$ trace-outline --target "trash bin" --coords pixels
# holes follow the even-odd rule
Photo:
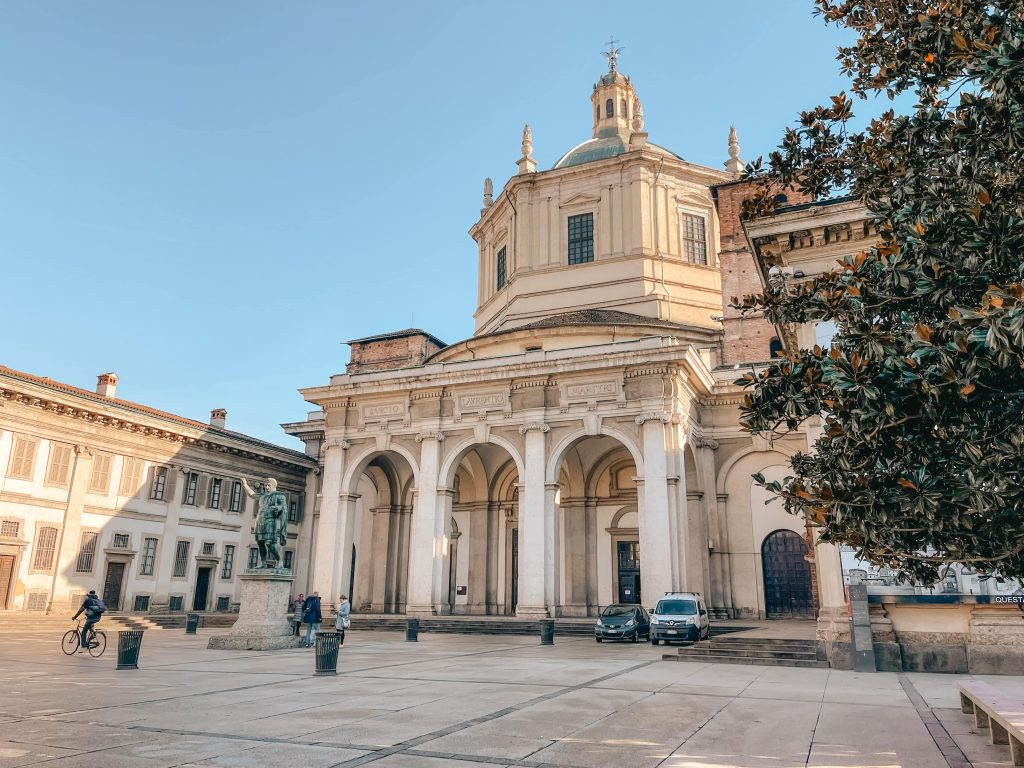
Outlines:
[[[143,630],[126,630],[119,631],[118,648],[117,669],[138,669],[138,660],[140,652],[143,635]]]
[[[548,645],[553,645],[554,641],[554,620],[550,619],[545,619],[540,621],[541,644]]]
[[[336,675],[339,650],[339,634],[335,632],[321,632],[316,635],[315,649],[316,675]]]
[[[411,618],[407,620],[406,639],[407,642],[418,642],[419,623],[419,619],[415,618]]]
[[[196,634],[200,619],[199,615],[193,614],[188,614],[187,617],[185,634]]]

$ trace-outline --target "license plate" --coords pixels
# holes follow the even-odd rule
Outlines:
[[[669,629],[668,631],[667,629],[667,634],[669,634],[673,635],[678,634],[677,630],[673,629]]]

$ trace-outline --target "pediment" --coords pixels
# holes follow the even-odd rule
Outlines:
[[[708,208],[712,203],[711,199],[693,192],[685,191],[681,191],[673,196],[673,200],[678,204],[697,206],[703,208]]]
[[[581,207],[591,205],[596,205],[600,203],[600,197],[581,193],[579,193],[567,199],[560,202],[559,205],[560,208],[573,207]]]

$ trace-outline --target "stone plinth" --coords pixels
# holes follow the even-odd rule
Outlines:
[[[253,650],[271,650],[298,647],[303,643],[298,636],[294,636],[287,620],[287,611],[291,595],[292,573],[283,569],[250,570],[240,575],[240,605],[239,618],[227,634],[210,638],[208,648],[214,649]]]

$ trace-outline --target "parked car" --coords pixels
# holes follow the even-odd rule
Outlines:
[[[595,626],[595,640],[599,643],[606,639],[613,640],[623,640],[628,639],[635,643],[641,638],[650,640],[650,618],[646,610],[639,605],[629,604],[614,604],[606,607],[600,615]]]
[[[667,644],[673,641],[696,641],[708,638],[710,629],[707,609],[701,596],[696,593],[668,593],[658,603],[651,616],[650,632],[649,636],[652,644],[657,646],[661,640]]]

